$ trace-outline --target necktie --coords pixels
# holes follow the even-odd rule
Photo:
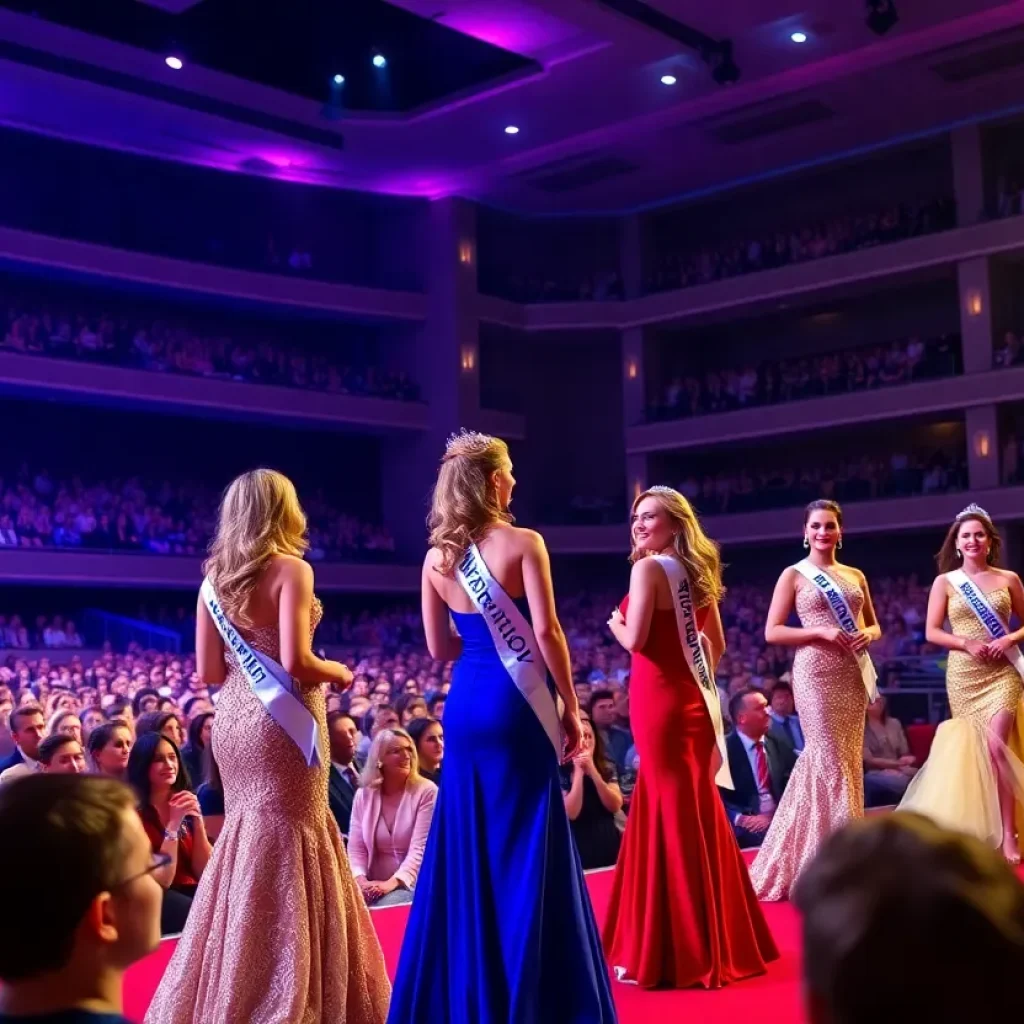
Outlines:
[[[794,722],[790,716],[786,716],[783,721],[785,731],[793,747],[796,748],[797,744],[796,732]]]
[[[757,782],[759,791],[764,792],[770,792],[770,777],[767,759],[763,741],[758,740],[755,745],[755,761],[757,773]]]
[[[358,777],[352,766],[345,767],[345,775],[353,790],[358,789]]]

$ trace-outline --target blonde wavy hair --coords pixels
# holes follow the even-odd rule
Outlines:
[[[632,505],[631,520],[641,502],[647,498],[654,498],[665,511],[674,528],[674,552],[686,569],[694,591],[695,605],[701,607],[720,601],[726,589],[722,581],[722,563],[718,544],[706,536],[689,501],[679,491],[663,486],[653,486],[638,495]],[[633,542],[629,561],[634,563],[650,553],[639,551]]]
[[[244,627],[252,625],[244,609],[270,558],[278,553],[300,557],[309,549],[306,537],[307,522],[294,486],[286,476],[274,470],[260,468],[242,474],[229,485],[221,501],[217,531],[211,543],[209,555],[203,566],[203,573],[209,577],[224,609],[235,624]]]
[[[418,755],[416,745],[409,733],[405,729],[397,728],[381,730],[372,741],[363,770],[359,779],[360,786],[364,788],[379,788],[383,782],[382,769],[378,766],[387,747],[396,739],[406,739],[411,745],[411,765],[408,783],[420,779]]]
[[[449,439],[433,491],[431,509],[428,516],[429,544],[441,552],[441,564],[438,571],[447,576],[452,575],[456,565],[472,542],[476,542],[489,527],[499,522],[509,523],[514,521],[510,513],[499,505],[497,492],[490,482],[493,474],[511,465],[507,444],[501,439],[480,433],[463,431]]]

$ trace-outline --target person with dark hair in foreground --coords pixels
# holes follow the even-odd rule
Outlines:
[[[883,1024],[893,1021],[968,1022],[975,1019],[1010,1020],[1020,1015],[1020,979],[1024,970],[1024,887],[997,852],[972,836],[944,829],[925,817],[912,812],[856,820],[828,839],[794,886],[793,900],[803,915],[804,980],[810,1024]]]
[[[0,930],[0,1024],[128,1024],[122,1013],[121,993],[124,970],[157,948],[162,889],[151,874],[164,863],[153,855],[129,788],[116,780],[97,776],[37,773],[9,784],[0,791],[0,834],[12,840],[0,844],[0,877],[14,881],[5,894],[6,926]],[[34,876],[60,880],[59,884],[36,886],[23,883]]]

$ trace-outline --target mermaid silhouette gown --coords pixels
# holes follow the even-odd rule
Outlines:
[[[505,669],[481,614],[452,612],[463,645],[445,708],[445,767],[429,837],[405,936],[388,1021],[397,1024],[608,1024],[616,1020],[600,940],[562,798],[558,757],[538,718]],[[514,603],[528,617],[525,599]]]
[[[387,1015],[389,987],[383,956],[363,898],[357,888],[328,805],[328,763],[309,768],[296,745],[272,719],[241,673],[233,654],[227,654],[229,671],[217,704],[212,741],[224,788],[226,818],[195,897],[185,930],[146,1015],[146,1024],[379,1024]],[[302,701],[318,721],[322,750],[327,750],[325,696],[320,686],[302,688]],[[281,655],[277,627],[242,632],[249,644],[278,661]],[[311,617],[314,629],[323,613],[315,599]]]
[[[864,816],[863,740],[867,695],[855,656],[828,642],[816,641],[797,647],[792,670],[792,684],[805,744],[750,872],[756,893],[761,900],[780,900],[788,898],[793,883],[827,837],[850,820]],[[803,628],[835,627],[836,621],[825,596],[813,583],[799,583],[794,604]],[[835,571],[828,575],[841,590],[855,619],[865,602],[861,587]]]
[[[1020,759],[1022,755],[1021,730],[1024,725],[1021,677],[1007,660],[987,664],[962,651],[949,652],[946,681],[952,718],[939,725],[927,762],[911,782],[897,810],[923,813],[944,826],[974,835],[991,846],[999,847],[1003,839],[997,777],[989,747],[999,742],[987,727],[998,712],[1009,712],[1016,715],[1008,745],[998,745],[1004,757],[1003,772],[1018,801],[1016,816],[1019,831],[1023,823],[1021,802],[1024,798],[1024,766]],[[987,643],[991,638],[958,590],[948,589],[948,616],[954,635]],[[985,594],[991,606],[1004,623],[1011,619],[1011,597],[1007,588]]]

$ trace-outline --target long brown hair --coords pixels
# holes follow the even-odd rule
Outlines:
[[[474,432],[463,431],[450,438],[440,466],[432,497],[431,509],[427,521],[430,545],[441,552],[441,563],[437,570],[448,577],[452,574],[458,561],[472,542],[476,542],[490,526],[500,522],[508,523],[513,521],[511,514],[500,506],[497,493],[491,481],[491,475],[511,465],[507,444],[499,438]]]
[[[251,625],[245,606],[270,558],[278,553],[300,557],[309,549],[306,534],[306,518],[298,499],[294,485],[286,476],[274,470],[261,468],[241,474],[227,487],[220,506],[218,527],[202,570],[209,578],[225,611],[235,624],[243,627]]]
[[[674,535],[674,552],[686,569],[694,592],[694,602],[699,608],[720,600],[726,589],[722,581],[722,565],[719,546],[705,534],[697,516],[688,500],[676,490],[663,486],[653,486],[638,495],[632,505],[631,520],[641,502],[648,496],[657,500],[677,529]],[[633,544],[629,560],[633,563],[647,556]]]
[[[961,567],[963,563],[957,552],[957,539],[959,531],[965,522],[975,521],[981,524],[987,534],[990,544],[987,561],[990,566],[999,566],[1002,552],[1002,539],[994,524],[986,514],[974,509],[964,509],[953,522],[948,531],[936,558],[939,573],[944,574]]]

